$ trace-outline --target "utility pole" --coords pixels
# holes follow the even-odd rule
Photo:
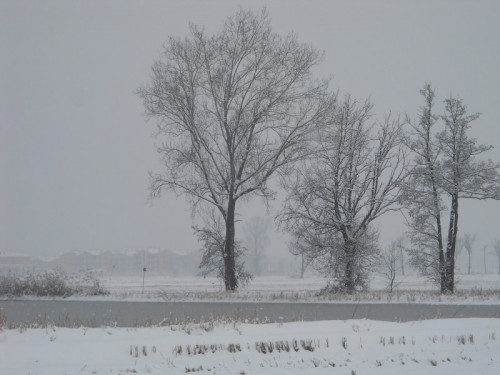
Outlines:
[[[142,294],[144,293],[145,285],[145,276],[146,272],[145,261],[145,251],[143,251],[143,277],[142,290]]]

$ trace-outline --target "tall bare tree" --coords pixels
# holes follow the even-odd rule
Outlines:
[[[477,237],[474,233],[474,235],[468,234],[470,233],[465,233],[461,239],[463,243],[463,248],[467,251],[468,257],[468,273],[470,276],[471,272],[471,263],[473,247],[477,239]]]
[[[402,200],[408,211],[409,219],[407,223],[409,228],[409,236],[412,246],[408,249],[411,264],[432,281],[441,287],[441,292],[445,293],[446,277],[446,272],[442,220],[443,205],[442,198],[443,191],[439,183],[441,171],[440,156],[440,148],[435,139],[436,133],[435,126],[439,117],[434,114],[435,101],[435,93],[430,84],[425,84],[420,93],[424,99],[424,105],[419,108],[418,117],[418,122],[414,123],[407,116],[407,122],[410,127],[410,131],[405,140],[406,145],[414,155],[414,160],[410,177],[404,186]]]
[[[405,255],[404,257],[405,251],[405,237],[403,236],[399,236],[396,240],[396,247],[399,251],[399,255],[398,257],[400,261],[400,267],[402,275],[403,276],[405,276]]]
[[[158,120],[158,136],[164,141],[157,147],[166,170],[162,173],[151,173],[151,196],[159,196],[162,190],[167,189],[188,197],[194,208],[201,203],[214,206],[225,223],[224,275],[226,290],[236,290],[238,283],[235,268],[235,216],[238,201],[255,195],[268,199],[274,195],[268,184],[269,178],[303,157],[307,150],[305,143],[314,127],[323,122],[334,96],[326,94],[328,82],[315,80],[311,71],[322,59],[322,54],[308,44],[301,44],[293,33],[283,37],[273,32],[267,10],[257,13],[240,9],[236,14],[228,18],[220,32],[209,36],[197,26],[191,26],[190,35],[183,39],[171,37],[165,45],[163,54],[153,65],[151,83],[140,88],[137,93],[143,100],[147,116]]]
[[[498,171],[500,165],[490,161],[478,160],[478,156],[489,150],[492,146],[478,145],[476,140],[469,135],[472,122],[478,118],[479,114],[467,115],[467,108],[462,99],[451,97],[445,100],[445,114],[440,117],[432,115],[434,92],[428,83],[421,92],[425,100],[425,105],[420,109],[418,125],[411,125],[413,133],[406,142],[415,155],[415,165],[412,171],[412,176],[406,190],[405,195],[410,217],[409,223],[411,239],[413,244],[412,261],[421,271],[439,284],[442,293],[454,293],[455,260],[458,228],[459,204],[460,199],[500,199],[500,177]],[[445,248],[443,222],[444,207],[441,203],[445,198],[449,199],[448,227]],[[443,120],[443,129],[439,132],[430,132],[438,119]]]
[[[309,251],[310,247],[307,244],[300,236],[300,234],[292,234],[292,240],[289,245],[289,249],[290,253],[296,256],[300,257],[300,278],[304,278],[304,275],[307,268],[314,260],[314,253]]]
[[[445,113],[442,117],[444,124],[444,129],[437,137],[443,154],[442,185],[450,200],[450,208],[446,252],[446,291],[454,294],[455,282],[454,274],[455,270],[455,253],[458,229],[459,209],[459,200],[464,199],[477,199],[481,200],[488,199],[500,200],[500,176],[498,172],[500,165],[489,160],[478,160],[478,156],[491,149],[494,146],[479,145],[476,140],[469,135],[471,123],[479,117],[479,113],[467,115],[467,107],[461,98],[451,97],[445,100]]]
[[[285,229],[301,240],[302,250],[308,253],[307,258],[312,259],[314,267],[331,279],[333,288],[349,293],[367,286],[368,272],[375,263],[378,250],[377,240],[378,235],[371,225],[373,221],[388,212],[396,209],[400,186],[405,174],[405,161],[400,139],[401,127],[399,121],[387,117],[380,123],[372,124],[372,106],[369,102],[359,103],[347,95],[345,100],[333,109],[332,122],[319,133],[315,144],[316,150],[313,159],[306,161],[296,169],[287,184],[288,193],[283,210],[279,216],[279,221]]]
[[[382,276],[386,279],[387,283],[387,289],[391,294],[395,286],[397,274],[399,272],[402,270],[402,266],[401,259],[403,253],[401,251],[401,242],[398,238],[398,240],[392,241],[390,245],[386,250],[381,252],[379,262],[380,272]]]
[[[486,251],[488,247],[488,245],[483,245],[483,260],[484,270],[484,274],[488,273],[487,272],[487,266],[486,255]]]

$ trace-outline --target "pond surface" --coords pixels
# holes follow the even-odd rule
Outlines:
[[[388,321],[407,321],[440,318],[465,318],[469,317],[500,318],[500,305],[389,304],[359,303],[288,303],[284,302],[268,303],[246,302],[163,302],[97,301],[39,300],[0,300],[0,311],[9,324],[32,323],[37,322],[41,324],[48,323],[69,326],[93,326],[112,325],[128,327],[146,324],[171,323],[187,321],[199,322],[224,317],[251,322],[276,322],[332,320],[365,319]]]

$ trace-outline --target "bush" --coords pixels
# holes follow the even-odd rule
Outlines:
[[[12,297],[23,296],[43,296],[66,297],[77,295],[93,296],[98,295],[107,295],[109,293],[101,284],[99,279],[90,272],[76,275],[67,275],[64,271],[55,271],[31,272],[24,275],[16,275],[10,274],[4,275],[0,275],[0,296]]]

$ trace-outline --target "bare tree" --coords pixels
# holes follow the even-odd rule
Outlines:
[[[477,237],[475,234],[473,235],[466,233],[465,233],[461,239],[463,243],[463,248],[467,251],[468,257],[468,273],[470,276],[471,272],[471,260],[472,250],[473,246],[477,239]]]
[[[300,267],[300,278],[303,279],[304,277],[305,272],[310,264],[310,261],[306,258],[304,253],[302,253],[301,255],[300,253],[300,258],[301,262]]]
[[[404,195],[410,218],[408,223],[413,247],[410,251],[413,265],[417,266],[420,272],[434,280],[440,287],[442,293],[454,293],[455,260],[458,228],[459,200],[464,198],[479,199],[500,199],[500,180],[498,172],[499,165],[489,161],[476,160],[478,156],[489,150],[491,146],[478,145],[475,139],[469,137],[468,133],[472,122],[478,118],[478,114],[468,115],[462,99],[452,98],[445,100],[445,115],[440,117],[443,121],[443,131],[433,133],[433,127],[439,118],[431,113],[434,103],[434,92],[428,83],[421,92],[425,100],[425,105],[420,109],[418,125],[410,122],[413,132],[406,142],[415,155],[415,165]],[[446,196],[450,201],[449,222],[446,240],[446,248],[444,247],[443,212],[445,208],[441,202]]]
[[[404,257],[405,251],[405,237],[401,235],[395,240],[395,244],[396,248],[399,252],[398,257],[400,264],[399,268],[400,268],[402,276],[405,276],[405,255]]]
[[[322,54],[309,45],[299,43],[294,33],[283,37],[272,32],[270,20],[265,9],[259,14],[240,9],[234,16],[228,18],[220,32],[210,36],[193,24],[187,39],[170,38],[164,47],[163,55],[153,65],[151,83],[140,88],[137,93],[143,100],[147,116],[158,120],[158,136],[164,141],[157,147],[165,167],[164,173],[151,173],[151,193],[156,198],[165,188],[188,198],[195,208],[201,203],[215,207],[225,223],[224,275],[226,290],[235,290],[238,285],[235,269],[235,215],[239,201],[256,195],[270,200],[275,194],[268,186],[269,178],[303,157],[307,150],[305,143],[314,127],[323,122],[334,96],[326,94],[328,82],[313,80],[312,70],[322,59]]]
[[[289,249],[290,253],[296,256],[300,257],[301,264],[300,267],[300,278],[304,278],[304,275],[307,268],[313,260],[309,257],[310,253],[308,250],[307,244],[302,240],[299,234],[295,234],[291,236],[293,237],[293,241],[289,245]]]
[[[484,274],[487,274],[487,266],[486,255],[486,251],[488,247],[488,245],[483,245],[483,258],[484,270]]]
[[[467,115],[467,108],[462,99],[451,97],[445,100],[445,114],[442,118],[444,122],[444,129],[437,137],[443,154],[442,165],[443,165],[441,182],[443,189],[451,200],[449,218],[446,252],[446,292],[454,293],[455,282],[454,278],[455,264],[455,251],[458,231],[459,203],[460,199],[477,199],[481,200],[488,199],[500,200],[500,176],[498,172],[500,165],[489,160],[478,160],[477,157],[492,148],[492,146],[478,145],[476,139],[470,137],[469,133],[472,122],[478,118],[479,114]]]
[[[399,187],[405,174],[405,161],[400,139],[401,126],[398,120],[394,120],[387,116],[382,123],[370,124],[372,115],[372,106],[369,102],[359,103],[347,95],[345,100],[333,109],[331,124],[320,131],[315,143],[316,151],[312,160],[304,161],[287,182],[288,196],[285,201],[284,208],[278,218],[284,229],[300,238],[303,252],[307,252],[307,258],[312,259],[314,267],[331,279],[332,288],[349,293],[367,286],[368,273],[374,264],[378,251],[377,241],[378,235],[371,225],[373,221],[386,213],[397,209],[396,205],[399,193]]]
[[[407,122],[412,130],[405,139],[405,143],[414,155],[414,163],[410,177],[404,187],[402,197],[402,203],[406,206],[409,216],[407,223],[409,228],[409,236],[412,246],[408,249],[411,264],[422,274],[441,287],[441,292],[445,293],[446,273],[442,221],[442,212],[444,208],[442,202],[442,189],[439,184],[439,178],[441,171],[441,166],[439,161],[440,149],[435,139],[435,125],[439,117],[434,114],[434,104],[435,93],[430,84],[426,84],[420,92],[424,99],[424,105],[419,108],[418,123],[413,123],[407,116]]]
[[[211,274],[215,274],[220,280],[224,281],[226,269],[224,261],[225,247],[225,235],[224,237],[225,226],[217,212],[212,209],[209,209],[204,212],[203,220],[205,224],[201,227],[195,226],[193,228],[198,237],[198,240],[203,244],[202,251],[202,259],[199,267],[201,270],[201,275],[205,277]],[[235,265],[235,272],[240,284],[245,285],[251,281],[252,275],[245,270],[243,259],[246,250],[239,241],[235,241],[234,249]]]
[[[387,281],[387,289],[391,294],[394,289],[397,273],[401,271],[401,244],[396,240],[391,243],[388,249],[380,254],[380,271],[382,275]]]
[[[245,245],[252,255],[253,267],[255,275],[261,275],[262,271],[262,261],[269,242],[269,228],[271,224],[269,218],[259,217],[251,217],[245,224],[244,230],[245,234]]]
[[[497,256],[498,262],[498,273],[500,276],[500,240],[496,239],[493,244],[493,250],[496,256]]]

